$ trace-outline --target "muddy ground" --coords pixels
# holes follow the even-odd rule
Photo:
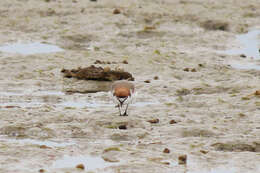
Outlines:
[[[253,28],[260,28],[260,4],[258,0],[156,0],[152,1],[106,0],[91,1],[87,0],[0,0],[0,45],[19,42],[25,43],[40,42],[60,46],[65,51],[53,53],[25,55],[12,53],[0,52],[0,94],[1,98],[0,117],[0,172],[7,173],[52,172],[82,172],[82,168],[76,168],[77,163],[66,161],[58,167],[56,163],[66,157],[101,158],[101,162],[83,163],[87,172],[143,173],[166,172],[194,173],[198,172],[231,173],[260,172],[260,97],[252,93],[260,89],[260,70],[241,70],[233,68],[229,65],[230,61],[248,61],[252,58],[238,55],[228,55],[217,52],[239,46],[235,39],[236,34],[244,33]],[[118,62],[114,64],[97,64],[102,67],[121,68],[133,74],[138,94],[130,109],[130,116],[120,118],[116,109],[107,92],[89,93],[64,93],[63,78],[60,72],[63,68],[70,69],[92,65],[96,60]],[[187,155],[187,164],[177,164],[180,155]],[[153,123],[146,121],[159,118]],[[128,63],[121,63],[125,59]],[[254,62],[259,64],[259,59]],[[111,164],[104,167],[105,163]]]

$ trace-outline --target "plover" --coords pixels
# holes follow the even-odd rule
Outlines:
[[[133,96],[134,92],[135,94],[135,89],[134,84],[131,83],[131,82],[124,80],[120,80],[122,81],[116,81],[112,84],[111,88],[111,92],[113,97],[113,99],[118,105],[120,116],[126,116],[128,115],[127,112],[128,107],[132,100]],[[122,109],[125,104],[126,107],[124,112],[122,115]]]

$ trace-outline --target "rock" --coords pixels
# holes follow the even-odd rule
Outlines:
[[[187,162],[187,155],[182,155],[178,157],[178,161],[179,165],[181,165],[185,164],[186,166]]]
[[[156,76],[152,79],[157,80],[160,78],[157,76]]]
[[[125,60],[121,62],[124,64],[128,64],[128,62],[129,61]]]
[[[103,64],[104,62],[100,60],[97,60],[93,63],[96,64]]]
[[[144,29],[143,29],[144,31],[151,31],[151,30],[155,30],[156,28],[155,26],[145,26]],[[158,51],[158,50],[157,50]],[[157,52],[158,53],[158,52]],[[160,53],[159,54],[160,54]]]
[[[245,54],[241,54],[240,57],[245,58],[246,58],[246,55]]]
[[[44,173],[46,171],[43,169],[39,169],[39,171],[40,173]]]
[[[122,130],[126,130],[127,128],[127,126],[125,125],[119,125],[119,127],[118,128]]]
[[[163,151],[163,153],[170,153],[170,150],[167,148],[166,147]]]
[[[170,120],[169,124],[170,123],[171,124],[175,124],[178,123],[174,120]]]
[[[159,123],[159,119],[155,118],[157,119],[153,119],[146,121],[153,124],[158,123]]]
[[[258,91],[255,91],[255,95],[258,96],[260,96],[260,90],[256,90]]]
[[[40,148],[43,149],[50,149],[52,148],[45,145],[40,145]]]
[[[198,64],[199,67],[205,67],[205,65],[203,64]]]
[[[82,164],[78,164],[76,167],[76,168],[84,170],[85,168],[86,167]]]
[[[122,12],[120,10],[116,8],[116,9],[113,10],[113,14],[120,14]]]
[[[194,68],[190,70],[192,71],[190,72],[196,72],[198,71]]]
[[[200,150],[201,153],[206,154],[210,151]]]
[[[19,106],[6,106],[3,108],[9,108],[7,109],[12,108],[22,108]]]
[[[191,70],[188,68],[184,68],[183,71],[189,72]]]

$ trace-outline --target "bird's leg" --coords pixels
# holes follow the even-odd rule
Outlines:
[[[120,116],[128,116],[126,114],[126,110],[124,114],[122,114],[122,108],[124,103],[127,99],[129,97],[125,97],[127,98],[124,98],[124,100],[120,100],[120,98],[117,98],[118,102],[119,102],[118,106],[119,108]],[[128,108],[128,105],[127,106]]]
[[[122,106],[120,102],[118,105],[120,116],[122,116],[121,112],[121,108]]]
[[[127,111],[129,103],[127,103],[125,111],[123,115],[124,116],[128,116]]]

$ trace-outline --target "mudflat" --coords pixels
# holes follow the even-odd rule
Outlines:
[[[8,173],[51,172],[87,172],[144,173],[168,172],[189,173],[231,173],[260,172],[260,71],[255,68],[251,69],[250,65],[259,66],[259,59],[241,54],[228,54],[222,51],[244,47],[235,39],[237,35],[260,29],[260,0],[217,0],[156,0],[152,1],[106,0],[0,0],[0,7],[0,102],[0,172]],[[61,70],[83,68],[94,64],[103,68],[123,69],[133,75],[137,93],[135,101],[129,108],[129,117],[120,117],[118,111],[107,92],[85,93],[64,93],[64,80]],[[244,64],[250,64],[248,68],[239,68]],[[240,66],[233,66],[234,62]]]

